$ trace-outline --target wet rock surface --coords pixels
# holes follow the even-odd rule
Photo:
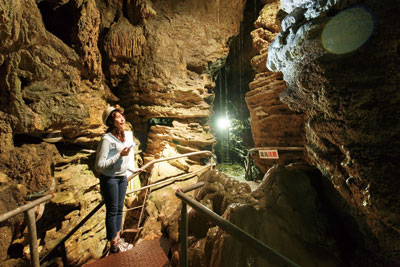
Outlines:
[[[398,180],[399,172],[397,167],[399,155],[399,114],[397,106],[399,102],[398,83],[399,76],[398,57],[398,5],[393,0],[380,5],[373,1],[335,1],[324,4],[311,1],[283,1],[289,23],[276,38],[269,50],[267,66],[273,71],[282,71],[288,86],[279,97],[292,108],[306,113],[308,117],[305,125],[307,150],[313,164],[322,171],[351,206],[353,215],[366,239],[366,246],[378,259],[378,265],[400,265],[398,215],[400,210],[398,192],[399,184]],[[352,51],[344,54],[330,53],[326,48],[321,37],[327,23],[342,10],[356,5],[374,21],[375,25],[371,37]],[[372,23],[367,20],[360,24],[360,30]]]
[[[101,114],[107,104],[118,103],[125,108],[127,119],[132,123],[135,136],[139,137],[138,143],[148,144],[144,163],[160,156],[169,156],[206,149],[211,150],[215,142],[210,132],[208,117],[212,114],[213,84],[212,75],[229,52],[227,40],[238,32],[244,1],[232,1],[205,3],[201,2],[177,4],[171,2],[131,1],[125,5],[115,1],[39,1],[30,0],[23,2],[0,1],[1,26],[0,63],[0,118],[1,182],[4,192],[12,190],[7,186],[15,183],[17,194],[4,196],[4,205],[9,209],[23,204],[27,194],[39,191],[52,184],[52,192],[56,192],[56,203],[50,202],[48,206],[58,211],[58,215],[49,219],[58,225],[57,231],[41,224],[40,233],[51,231],[42,242],[50,243],[67,232],[68,226],[78,222],[94,204],[100,200],[97,190],[92,188],[95,178],[93,164],[83,165],[76,158],[80,149],[94,149],[105,129],[101,121]],[[95,231],[94,237],[81,237],[67,244],[71,263],[79,264],[91,256],[98,257],[97,239],[104,243],[102,226],[90,225]],[[177,161],[154,169],[153,181],[161,178],[157,176],[165,168],[165,174],[179,174],[202,164],[203,157],[192,157],[184,161]],[[37,147],[47,145],[41,144],[43,137],[54,132],[60,132],[62,145],[40,152]],[[0,228],[8,232],[1,251],[5,251],[17,234],[16,227],[23,222],[19,215],[18,222],[12,223],[12,227]],[[150,118],[172,118],[173,124],[164,126],[148,125]],[[43,158],[43,154],[63,154],[64,158],[49,162]],[[61,173],[55,172],[54,165],[63,166],[72,164]],[[69,171],[88,180],[80,184],[74,181],[75,177]],[[19,146],[29,152],[21,154]],[[84,256],[79,255],[72,251],[82,251]],[[48,208],[43,215],[48,218]],[[71,147],[74,152],[67,152]]]
[[[280,93],[286,89],[286,82],[284,81],[281,73],[274,73],[267,69],[266,64],[269,49],[270,45],[278,34],[281,27],[281,23],[282,15],[280,9],[280,1],[269,1],[261,10],[257,19],[254,23],[255,29],[251,34],[253,45],[258,50],[258,55],[252,58],[251,63],[256,73],[254,79],[249,85],[250,91],[246,93],[246,102],[250,112],[251,120],[251,129],[254,142],[254,147],[304,147],[304,114],[291,110],[288,105],[282,102],[279,98]],[[258,152],[252,154],[252,158],[259,169],[264,173],[271,167],[278,163],[286,165],[292,162],[301,162],[308,159],[304,151],[291,151],[279,150],[279,159],[264,159],[260,158]]]
[[[337,242],[333,236],[329,234],[330,223],[327,216],[327,212],[311,182],[309,167],[303,168],[295,166],[285,168],[279,164],[270,169],[256,189],[253,192],[247,183],[241,183],[215,170],[204,173],[198,180],[206,182],[204,186],[196,191],[195,198],[207,207],[272,248],[301,266],[341,266],[341,260]],[[199,213],[193,210],[189,214],[189,221],[192,228],[189,228],[190,255],[195,259],[203,259],[198,266],[243,266],[250,263],[254,266],[274,266],[264,260],[248,245],[239,242],[218,227],[212,224]]]
[[[38,209],[38,232],[41,255],[83,218],[101,200],[93,167],[93,150],[105,129],[101,121],[101,114],[107,104],[118,103],[125,108],[129,130],[133,130],[143,154],[143,164],[159,158],[203,150],[212,150],[215,144],[209,123],[213,105],[216,73],[225,63],[231,38],[239,34],[245,1],[188,1],[177,4],[173,1],[99,1],[93,0],[27,1],[0,1],[0,209],[2,213],[26,203],[28,196],[46,189],[57,196],[42,210]],[[283,164],[304,159],[316,166],[328,178],[308,183],[306,178],[278,178],[293,176],[293,171],[274,167],[262,185],[266,187],[252,192],[252,188],[224,177],[220,182],[213,174],[200,195],[208,207],[247,229],[254,229],[265,223],[266,230],[254,231],[258,236],[305,265],[334,265],[346,262],[351,266],[399,266],[399,227],[398,168],[399,162],[398,79],[398,4],[394,1],[287,1],[264,1],[251,36],[259,54],[252,59],[252,66],[257,73],[246,97],[252,119],[252,132],[255,146],[305,146],[306,154],[282,155],[281,161],[264,162],[254,157],[257,165],[264,173],[277,162]],[[327,53],[320,38],[326,24],[343,9],[360,3],[371,11],[375,20],[374,32],[368,42],[354,52],[342,55]],[[247,250],[237,251],[228,237],[196,214],[191,213],[191,259],[195,265],[210,264],[231,264],[231,259],[224,259],[225,253],[239,253],[243,264],[262,263],[257,256],[247,256]],[[179,251],[178,227],[180,203],[174,196],[174,190],[194,182],[196,178],[153,191],[148,205],[142,235],[149,237],[169,233],[174,255]],[[104,209],[67,242],[68,261],[73,265],[80,265],[87,260],[99,257],[105,244]],[[10,266],[25,264],[30,257],[23,214],[1,224],[0,260]],[[197,156],[156,165],[141,182],[155,181],[201,168],[207,162],[207,158]],[[61,133],[61,141],[55,145],[42,143],[43,137],[54,132]],[[276,245],[278,237],[289,243],[298,245],[298,251]],[[291,197],[292,193],[307,202],[307,207],[300,207]],[[321,212],[313,200],[322,202],[328,212]],[[317,226],[317,234],[309,233],[309,224]],[[245,222],[241,219],[252,216],[257,219]],[[288,181],[300,182],[295,189]],[[128,207],[137,200],[128,199]],[[293,219],[297,226],[285,222]],[[332,229],[332,221],[340,226]],[[350,237],[351,242],[343,241],[344,237]],[[276,224],[282,227],[274,232]]]

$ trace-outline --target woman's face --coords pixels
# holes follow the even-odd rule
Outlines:
[[[115,112],[114,117],[114,126],[120,129],[124,129],[123,128],[125,122],[125,119],[123,115],[119,112]]]

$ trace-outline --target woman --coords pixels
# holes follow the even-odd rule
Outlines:
[[[127,169],[129,152],[133,146],[128,146],[128,142],[125,139],[125,134],[123,128],[125,123],[125,119],[123,109],[118,106],[112,107],[108,107],[103,113],[102,118],[103,122],[108,128],[106,133],[102,138],[98,145],[97,149],[95,169],[100,173],[100,187],[106,206],[106,225],[107,239],[111,242],[110,253],[116,253],[125,251],[133,248],[132,244],[126,243],[120,236],[122,221],[122,215],[127,185],[127,177],[126,173]]]

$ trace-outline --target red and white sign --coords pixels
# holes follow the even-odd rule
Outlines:
[[[259,156],[260,158],[271,159],[279,159],[278,150],[259,150]]]

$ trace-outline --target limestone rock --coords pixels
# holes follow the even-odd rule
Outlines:
[[[98,45],[98,41],[100,30],[100,24],[101,20],[100,13],[94,0],[90,0],[84,2],[81,7],[81,13],[79,19],[77,23],[78,30],[77,37],[80,49],[78,51],[80,52],[83,63],[82,69],[82,76],[88,79],[92,79],[100,81],[104,78],[101,63],[102,65],[102,59]]]
[[[167,126],[155,125],[150,128],[149,137],[149,141],[147,144],[147,150],[145,156],[145,163],[158,158],[166,158],[188,153],[202,151],[210,151],[215,143],[214,137],[199,123],[189,123],[186,121],[173,121],[171,126]],[[200,162],[209,159],[205,153],[200,155],[182,158],[169,162],[162,162],[153,167],[152,172],[152,181],[156,181],[156,177],[167,177],[187,172],[192,164],[196,162],[199,164]]]
[[[91,210],[99,204],[102,199],[99,188],[99,181],[93,174],[86,164],[82,164],[66,165],[62,164],[55,173],[55,178],[57,181],[57,186],[55,192],[55,197],[47,204],[42,220],[38,222],[38,228],[46,233],[43,242],[43,252],[54,247],[57,241],[66,235],[72,228],[85,218]],[[68,239],[65,244],[68,257],[68,262],[75,265],[81,265],[91,259],[97,259],[101,257],[107,242],[106,237],[104,221],[105,217],[105,208],[104,206]]]
[[[366,240],[366,246],[383,265],[399,265],[400,238],[399,223],[400,200],[398,196],[399,158],[399,97],[398,88],[399,68],[396,62],[399,30],[398,10],[395,1],[388,1],[382,6],[373,1],[344,1],[339,4],[334,1],[284,1],[284,6],[291,22],[277,37],[269,49],[268,66],[271,70],[283,72],[288,87],[281,93],[281,99],[295,110],[300,110],[308,114],[306,128],[307,150],[312,162],[329,178],[335,187],[352,207],[352,211]],[[357,4],[362,4],[361,11],[369,10],[369,15],[376,23],[372,36],[353,50],[343,54],[332,53],[325,49],[321,37],[327,23],[343,9]],[[301,20],[291,18],[302,16]],[[336,3],[338,10],[331,6]],[[375,64],[369,63],[372,57]],[[362,27],[368,25],[363,22]]]
[[[26,193],[26,187],[19,185],[20,186],[11,184],[11,178],[4,179],[6,175],[4,173],[0,173],[4,180],[2,180],[0,194],[0,209],[1,215],[16,208],[24,203],[24,199],[23,197]],[[2,227],[0,227],[0,232],[2,237],[0,240],[0,261],[3,262],[8,258],[7,251],[12,243],[13,239],[14,233],[21,231],[22,225],[24,218],[23,214],[20,214],[2,223]],[[6,183],[2,182],[7,179]]]
[[[38,137],[51,130],[62,130],[67,139],[77,137],[80,133],[82,124],[91,124],[91,119],[88,111],[93,110],[88,105],[97,103],[105,107],[104,100],[100,100],[104,92],[96,91],[96,85],[88,86],[81,81],[82,74],[80,70],[82,61],[74,50],[46,30],[39,8],[33,0],[28,0],[23,6],[20,2],[12,6],[2,2],[1,10],[10,10],[4,14],[4,23],[1,31],[2,39],[8,40],[1,43],[2,53],[2,63],[5,67],[0,80],[2,91],[0,105],[8,121],[12,121],[12,134],[23,134]],[[99,55],[93,43],[97,42],[96,33],[97,22],[94,14],[94,21],[80,22],[80,38],[88,32],[93,30],[91,40],[79,39],[84,44],[79,51],[85,54],[83,61],[87,64],[86,72],[93,72],[96,77],[101,77],[101,70],[99,70]],[[93,1],[89,1],[83,10],[82,17],[91,12],[95,12]],[[96,98],[95,102],[88,102],[88,97]]]
[[[44,143],[37,145],[24,145],[21,147],[17,147],[5,154],[3,152],[0,156],[0,169],[10,177],[15,184],[21,184],[26,186],[28,190],[28,194],[36,193],[44,190],[48,190],[54,187],[54,179],[53,175],[55,163],[59,160],[59,156],[58,152],[53,145]]]
[[[12,129],[8,121],[6,114],[0,111],[0,118],[1,116],[0,123],[0,153],[6,153],[13,148],[12,142],[13,143],[12,133]]]
[[[178,5],[172,1],[151,2],[146,0],[132,1],[97,1],[93,0],[41,1],[28,0],[15,2],[4,1],[0,3],[1,36],[0,53],[0,149],[4,158],[12,154],[13,168],[4,167],[5,181],[9,182],[13,175],[17,175],[30,194],[50,184],[56,188],[58,195],[45,209],[43,217],[49,219],[49,211],[57,211],[50,221],[57,220],[53,225],[38,224],[39,233],[47,232],[42,251],[49,249],[57,239],[67,232],[68,226],[75,224],[95,204],[100,200],[91,186],[93,175],[82,175],[87,181],[83,184],[75,182],[74,174],[81,176],[84,170],[74,170],[74,166],[79,169],[88,160],[78,155],[81,148],[94,149],[105,129],[100,119],[106,105],[118,103],[125,108],[126,116],[139,140],[148,146],[145,156],[150,159],[160,156],[167,156],[203,150],[212,150],[215,141],[211,133],[208,119],[212,112],[214,83],[213,75],[222,65],[229,52],[228,40],[239,32],[240,22],[245,4],[244,0],[209,2],[185,2]],[[90,257],[99,257],[97,242],[104,243],[103,237],[91,237],[83,230],[83,237],[74,236],[67,244],[69,263],[79,265]],[[37,165],[43,155],[31,143],[39,143],[43,135],[61,131],[61,140],[53,150],[42,143],[44,151],[49,151],[49,156],[58,153],[63,155],[58,164],[64,168],[54,173],[46,158],[43,165]],[[205,159],[201,155],[187,159],[174,161],[164,166],[165,170],[154,168],[154,175],[183,173],[200,167]],[[148,133],[148,123],[151,118],[170,118],[175,121],[173,127],[155,127]],[[176,222],[165,215],[170,210],[164,211],[161,207],[159,217],[164,218],[162,227],[175,227]],[[102,236],[104,229],[98,223],[89,225]],[[32,161],[23,160],[19,170],[16,161],[22,154]],[[26,145],[30,155],[18,152]],[[56,23],[62,18],[63,24]]]
[[[313,187],[307,174],[300,172],[299,169],[289,170],[277,164],[268,171],[262,182],[255,191],[251,192],[249,186],[231,179],[223,174],[215,171],[210,171],[203,174],[199,179],[205,182],[205,186],[197,190],[196,199],[240,228],[246,231],[272,248],[302,266],[340,266],[340,259],[337,246],[333,237],[328,234],[329,224],[326,215],[327,211],[322,209],[318,195]],[[251,262],[253,266],[270,266],[246,244],[241,244],[218,227],[212,227],[209,223],[206,237],[203,230],[198,232],[201,228],[192,230],[191,253],[196,254],[198,241],[206,238],[204,249],[204,262],[202,266],[244,266],[247,262]],[[194,216],[197,212],[190,215]]]
[[[50,193],[53,192],[55,185],[53,174],[54,170],[54,166],[60,157],[54,145],[43,143],[36,145],[24,145],[21,147],[17,147],[0,154],[0,173],[1,179],[0,183],[1,187],[0,194],[0,209],[2,214],[17,208],[32,200],[28,197],[38,194]],[[24,224],[24,216],[23,213],[11,218],[4,223],[0,229],[2,233],[1,250],[3,252],[0,256],[2,261],[8,258],[7,252],[15,236],[20,236],[26,226],[26,221]],[[15,253],[14,257],[21,257],[12,248],[10,253]]]
[[[287,105],[281,102],[279,98],[280,93],[286,88],[286,84],[281,74],[269,72],[266,67],[266,62],[269,48],[280,28],[279,7],[279,1],[272,1],[266,4],[259,14],[255,25],[256,29],[251,32],[254,47],[259,51],[260,55],[255,56],[251,62],[254,68],[257,72],[254,79],[249,85],[250,91],[246,93],[246,102],[250,112],[251,120],[251,127],[254,143],[254,147],[302,147],[304,144],[304,115],[291,111]],[[287,164],[290,162],[303,161],[307,158],[303,152],[296,152],[278,151],[279,156],[279,160],[268,160],[259,158],[258,154],[252,154],[253,160],[263,174],[276,163]]]

